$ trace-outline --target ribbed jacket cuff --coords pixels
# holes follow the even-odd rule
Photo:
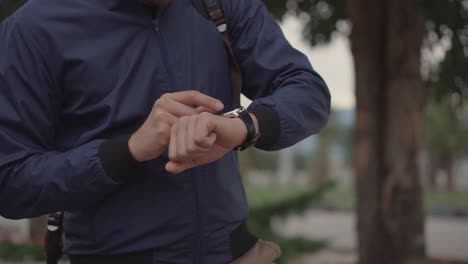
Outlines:
[[[129,149],[128,142],[131,136],[126,136],[118,138],[109,140],[103,142],[100,147],[99,154],[100,161],[107,175],[117,182],[124,182],[133,174],[140,164],[139,162],[135,160]]]
[[[259,132],[262,133],[255,146],[259,148],[266,148],[276,143],[280,135],[280,119],[277,112],[272,107],[265,105],[256,105],[249,109],[249,112],[253,114],[257,118],[259,127]]]

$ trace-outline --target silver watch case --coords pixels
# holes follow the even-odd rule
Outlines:
[[[247,110],[243,107],[239,107],[239,108],[233,110],[225,113],[222,115],[223,117],[232,118],[238,118],[242,112],[244,112]]]

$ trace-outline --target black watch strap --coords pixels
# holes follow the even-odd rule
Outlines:
[[[243,144],[242,144],[235,150],[239,150],[241,151],[246,149],[254,145],[256,142],[258,138],[256,131],[256,128],[254,122],[252,118],[247,110],[243,110],[239,115],[239,118],[243,121],[247,128],[247,135],[246,139]]]
[[[240,118],[246,126],[247,128],[247,136],[245,140],[241,145],[234,149],[241,151],[246,149],[254,145],[257,141],[260,136],[260,133],[256,133],[256,129],[255,124],[252,118],[249,113],[245,108],[241,107],[237,109],[228,113],[224,114],[225,117],[234,118]]]

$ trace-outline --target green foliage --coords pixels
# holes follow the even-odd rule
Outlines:
[[[337,114],[335,110],[332,110],[326,127],[323,128],[320,133],[319,136],[321,142],[326,145],[329,145],[338,140],[340,135],[344,129],[340,124],[337,119]]]
[[[426,24],[426,34],[425,47],[432,52],[443,42],[447,42],[451,43],[447,53],[440,65],[433,65],[428,82],[432,91],[429,95],[439,96],[440,97],[450,93],[458,93],[466,99],[468,96],[468,0],[420,0],[420,3],[425,12]],[[348,17],[346,11],[347,0],[292,0],[288,1],[266,0],[264,1],[277,18],[283,17],[287,12],[297,15],[304,20],[304,38],[309,41],[312,46],[329,41],[334,32],[346,32],[346,26],[342,27],[348,23]],[[426,64],[431,63],[427,60]]]
[[[285,12],[285,9],[288,1],[286,0],[264,0],[264,3],[269,7],[269,11],[279,20],[281,20],[282,19]]]
[[[277,169],[278,159],[278,153],[272,152],[267,152],[263,151],[253,148],[249,148],[239,154],[240,163],[242,172],[246,171],[249,169],[254,168],[260,170],[274,171]]]
[[[344,30],[338,26],[340,22],[344,23],[347,18],[346,15],[346,4],[345,0],[330,0],[326,1],[318,0],[314,0],[310,1],[297,1],[297,9],[294,10],[296,14],[305,17],[307,22],[304,31],[304,35],[311,45],[315,45],[325,43],[331,40],[332,33]]]
[[[425,137],[425,141],[428,149],[442,159],[442,161],[452,158],[464,151],[468,147],[468,143],[466,137],[468,133],[468,128],[463,123],[453,108],[451,104],[450,96],[447,96],[438,101],[433,101],[429,102],[426,108]]]
[[[356,206],[356,196],[354,191],[350,188],[337,187],[333,188],[325,193],[321,201],[324,204],[332,208],[342,211],[351,211],[355,210]]]
[[[285,238],[275,233],[271,228],[270,223],[273,216],[285,216],[291,213],[302,212],[309,208],[309,205],[315,201],[319,200],[327,190],[333,188],[334,184],[329,183],[315,190],[306,192],[298,192],[297,194],[281,200],[269,201],[262,204],[259,203],[251,204],[250,218],[248,224],[253,233],[262,239],[275,241],[277,243],[281,246],[283,254],[281,258],[277,262],[278,264],[287,263],[291,258],[307,252],[313,252],[327,245],[322,241],[311,241],[300,238]]]
[[[439,208],[444,207],[452,208],[452,207],[468,209],[468,191],[448,192],[444,191],[440,192],[426,191],[424,194],[424,200],[425,210],[427,214],[431,214]],[[328,190],[318,202],[318,204],[322,203],[335,209],[341,211],[354,211],[356,206],[355,191],[349,188],[340,188],[336,187]]]
[[[303,154],[298,154],[294,159],[294,166],[296,170],[301,171],[310,171],[312,166],[312,162],[311,161],[315,160],[316,156],[312,151],[311,153]]]
[[[425,43],[427,48],[432,49],[446,42],[450,42],[451,46],[441,64],[437,67],[433,67],[429,80],[430,95],[434,98],[439,99],[447,94],[459,93],[465,100],[468,99],[468,0],[456,0],[450,1],[432,0],[430,1],[424,1],[423,8],[424,6],[427,18],[426,27],[426,33],[427,37]]]
[[[346,163],[348,166],[352,166],[354,153],[354,146],[355,142],[354,133],[354,127],[347,127],[346,129],[345,127],[341,134],[339,144],[344,147],[346,155]]]
[[[15,10],[27,1],[28,0],[0,0],[0,23],[5,18],[15,11]]]
[[[426,192],[425,196],[425,200],[426,210],[429,212],[433,211],[436,209],[444,206],[461,208],[468,209],[468,191],[462,191],[458,192]]]
[[[447,51],[440,64],[423,56],[424,66],[429,67],[426,83],[428,90],[426,102],[430,104],[427,109],[427,117],[426,136],[427,144],[445,156],[456,153],[466,145],[463,138],[463,132],[466,136],[467,130],[462,130],[460,120],[442,106],[442,101],[456,94],[460,95],[458,105],[464,105],[468,96],[468,0],[421,0],[420,3],[425,13],[426,24],[424,44],[421,48],[433,56],[441,47],[445,47]],[[288,12],[302,16],[306,15],[304,31],[306,39],[313,45],[329,40],[333,32],[340,31],[340,23],[347,21],[346,0],[291,0],[286,3],[269,1],[264,2],[274,11],[276,16],[280,17]],[[325,135],[320,138],[325,140],[328,136],[326,130],[320,135]],[[346,145],[351,146],[353,140],[347,140]],[[352,133],[348,131],[348,139]],[[283,13],[278,14],[279,9]]]
[[[298,15],[305,22],[304,35],[307,40],[313,45],[321,44],[330,41],[332,34],[337,31],[341,31],[340,22],[345,23],[343,22],[347,19],[345,9],[346,9],[345,0],[329,0],[325,1],[321,0],[296,1],[272,0],[264,0],[265,3],[276,18],[281,18],[288,12],[294,15]]]
[[[9,243],[4,244],[0,244],[0,259],[8,261],[18,261],[16,262],[29,260],[40,261],[44,261],[45,259],[42,246],[37,245],[17,245]]]
[[[250,208],[261,207],[267,205],[273,204],[298,196],[310,192],[311,186],[302,185],[298,186],[284,185],[247,185],[246,188],[246,192]]]

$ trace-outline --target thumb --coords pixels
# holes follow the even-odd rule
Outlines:
[[[210,133],[209,135],[203,138],[197,142],[197,145],[205,149],[209,149],[213,146],[216,141],[217,136],[216,133]]]
[[[193,167],[191,163],[187,162],[177,163],[178,162],[169,161],[166,165],[165,167],[166,171],[175,175],[176,174],[182,173],[184,171],[192,167]]]

